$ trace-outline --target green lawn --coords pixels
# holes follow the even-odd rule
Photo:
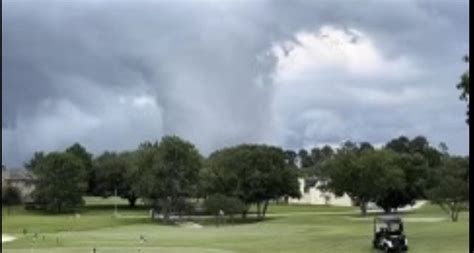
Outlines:
[[[113,218],[113,201],[94,198],[87,198],[88,206],[77,219],[74,215],[49,215],[39,212],[28,212],[15,207],[8,216],[3,208],[2,232],[18,237],[16,241],[2,245],[2,252],[23,252],[27,253],[66,252],[74,253],[91,252],[93,247],[97,247],[97,253],[105,252],[112,253],[138,252],[140,234],[145,236],[149,239],[141,248],[141,252],[178,253],[226,253],[237,252],[248,253],[293,252],[297,253],[310,252],[327,253],[350,252],[354,253],[379,252],[371,249],[372,225],[371,217],[364,218],[355,212],[358,209],[320,206],[298,206],[274,205],[269,208],[268,220],[261,222],[217,227],[208,225],[203,228],[190,228],[160,225],[152,222],[147,217],[148,211],[143,208],[132,210],[125,208],[126,202],[121,200],[119,210],[120,218]],[[462,215],[459,222],[455,223],[442,219],[447,217],[438,207],[429,205],[415,212],[404,215],[406,231],[409,240],[410,252],[445,253],[468,252],[469,239],[468,224],[468,212]],[[40,234],[32,252],[31,250],[32,233]],[[29,232],[26,236],[22,235],[23,228]],[[426,218],[439,218],[431,220]]]

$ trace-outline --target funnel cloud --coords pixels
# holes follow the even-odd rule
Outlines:
[[[104,151],[134,149],[143,141],[160,139],[164,135],[178,135],[193,142],[204,155],[222,147],[242,143],[266,143],[294,149],[325,144],[336,145],[347,139],[381,144],[401,134],[409,136],[424,135],[433,143],[446,142],[454,154],[469,153],[468,127],[465,123],[465,104],[457,99],[459,94],[455,87],[460,75],[469,67],[461,59],[469,50],[468,1],[290,1],[151,1],[7,0],[2,2],[2,163],[8,166],[21,166],[36,151],[60,150],[78,141],[96,155]]]

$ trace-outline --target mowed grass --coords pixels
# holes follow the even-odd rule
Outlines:
[[[16,241],[2,245],[2,252],[29,252],[45,253],[50,252],[92,252],[93,247],[97,249],[97,253],[113,253],[138,252],[139,247],[142,253],[154,252],[173,253],[248,253],[293,252],[297,253],[310,252],[330,253],[347,252],[359,253],[379,252],[371,248],[372,230],[372,216],[361,217],[354,208],[315,206],[271,205],[267,221],[235,225],[228,224],[223,226],[206,225],[202,228],[183,227],[162,225],[151,221],[145,208],[132,210],[125,207],[126,202],[120,201],[119,218],[113,217],[113,205],[115,200],[103,200],[95,198],[87,198],[88,205],[78,218],[74,215],[49,215],[39,212],[30,212],[15,208],[9,216],[4,215],[2,221],[2,232],[18,237]],[[467,253],[469,244],[468,213],[463,213],[459,222],[453,223],[446,219],[448,217],[436,206],[428,205],[414,212],[403,215],[406,220],[405,226],[411,252]],[[147,242],[140,246],[139,235],[147,236]],[[32,244],[32,233],[38,233],[37,242]],[[27,229],[28,233],[25,237],[22,233],[23,229]]]

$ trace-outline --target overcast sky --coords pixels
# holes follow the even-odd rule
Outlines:
[[[211,1],[155,1],[69,0],[65,1],[17,0],[3,0],[2,8],[2,163],[8,166],[20,166],[36,151],[61,150],[77,141],[95,154],[108,150],[135,149],[142,141],[159,139],[164,135],[175,134],[193,142],[205,156],[217,148],[240,143],[267,143],[295,149],[326,144],[336,145],[344,140],[365,141],[380,144],[400,135],[411,137],[424,134],[435,146],[442,141],[456,154],[468,154],[468,127],[465,122],[465,103],[458,100],[459,92],[455,88],[460,76],[468,67],[461,59],[469,50],[468,0],[418,1],[342,0],[306,1]]]

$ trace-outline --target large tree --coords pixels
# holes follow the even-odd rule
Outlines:
[[[306,167],[303,167],[302,170],[303,175],[306,179],[305,185],[308,187],[312,187],[316,184],[321,173],[321,169],[325,162],[332,158],[334,152],[330,146],[326,145],[322,148],[316,147],[312,148],[309,157],[309,161],[305,163]]]
[[[93,165],[97,181],[101,183],[96,185],[96,194],[104,197],[108,197],[116,194],[121,197],[127,199],[130,207],[135,207],[138,196],[136,186],[139,182],[139,172],[134,153],[132,152],[124,152],[119,154],[111,152],[105,152],[94,160]]]
[[[3,186],[2,187],[2,206],[9,206],[18,205],[22,203],[22,198],[21,193],[19,189],[13,186],[7,185]]]
[[[87,151],[85,147],[84,147],[79,143],[75,143],[66,149],[66,153],[69,153],[75,156],[82,162],[84,166],[87,171],[88,182],[87,193],[93,195],[95,191],[95,188],[97,184],[97,181],[95,175],[95,170],[93,170],[92,165],[92,154]]]
[[[379,197],[390,189],[399,188],[404,187],[404,174],[402,170],[397,167],[395,162],[397,157],[394,152],[386,150],[367,150],[360,152],[351,146],[351,148],[343,148],[339,150],[335,157],[326,163],[322,170],[322,189],[334,192],[338,197],[346,193],[354,201],[359,205],[362,214],[365,215],[367,211],[367,204],[371,201],[376,201]]]
[[[417,136],[410,140],[410,139],[404,136],[401,136],[392,140],[391,140],[386,144],[384,148],[395,151],[397,153],[402,154],[408,156],[415,156],[419,158],[421,157],[426,163],[424,177],[424,183],[426,184],[423,188],[433,185],[434,176],[442,163],[442,152],[431,146],[427,139],[422,136]],[[423,192],[421,197],[426,197]]]
[[[245,205],[236,197],[231,197],[218,193],[207,197],[204,203],[204,206],[207,211],[216,217],[216,224],[218,224],[219,216],[224,215],[228,215],[232,222],[235,214],[239,214],[245,209]]]
[[[295,151],[291,150],[286,150],[285,153],[286,158],[286,162],[289,166],[293,167],[297,167],[297,159],[298,155]]]
[[[437,184],[428,190],[428,196],[431,201],[437,204],[450,215],[452,221],[457,221],[460,212],[467,209],[469,202],[469,158],[457,157],[447,157],[443,162],[442,169],[438,171],[437,180]]]
[[[322,147],[321,150],[322,155],[326,161],[327,160],[329,159],[334,155],[334,151],[332,147],[328,145],[326,145]]]
[[[297,172],[285,163],[286,157],[284,151],[279,148],[265,145],[240,145],[214,152],[210,157],[205,169],[201,174],[204,189],[207,194],[219,193],[227,196],[239,198],[247,207],[243,213],[245,218],[248,208],[254,203],[257,207],[257,217],[264,218],[267,211],[269,201],[278,199],[285,196],[296,197],[300,196]]]
[[[468,125],[470,120],[469,113],[470,115],[469,104],[469,91],[470,93],[469,86],[469,70],[468,70],[461,76],[461,80],[456,86],[461,92],[460,99],[467,102],[467,119],[466,121]],[[465,56],[463,60],[467,63],[469,63],[469,56]]]
[[[44,152],[36,152],[33,154],[33,158],[32,158],[27,162],[24,165],[26,169],[31,171],[31,170],[37,166],[44,157],[45,156]]]
[[[83,196],[87,189],[87,171],[82,161],[74,155],[67,153],[50,153],[39,160],[31,170],[34,175],[36,182],[35,188],[32,195],[37,203],[43,206],[46,211],[55,212],[62,212],[76,210],[83,205]]]
[[[395,209],[408,205],[413,205],[417,199],[423,197],[423,190],[427,181],[428,165],[421,155],[417,154],[412,155],[406,154],[397,154],[395,159],[393,161],[394,168],[403,172],[403,184],[398,184],[393,187],[387,189],[379,194],[375,200],[376,204],[381,207],[387,212],[390,212]]]
[[[7,208],[7,214],[9,215],[11,212],[11,206],[18,205],[22,203],[22,195],[19,189],[13,186],[9,185],[2,185],[2,208],[5,207]]]
[[[146,144],[141,146],[139,150],[141,159],[142,159],[139,165],[143,171],[141,177],[140,190],[144,197],[148,198],[162,213],[165,221],[168,222],[172,212],[180,212],[179,208],[183,202],[184,199],[195,195],[197,191],[199,172],[202,166],[202,158],[198,151],[194,145],[175,136],[167,136],[162,138],[160,144]]]
[[[312,166],[313,164],[313,162],[310,155],[306,149],[300,149],[298,152],[298,156],[301,168],[308,168]]]

